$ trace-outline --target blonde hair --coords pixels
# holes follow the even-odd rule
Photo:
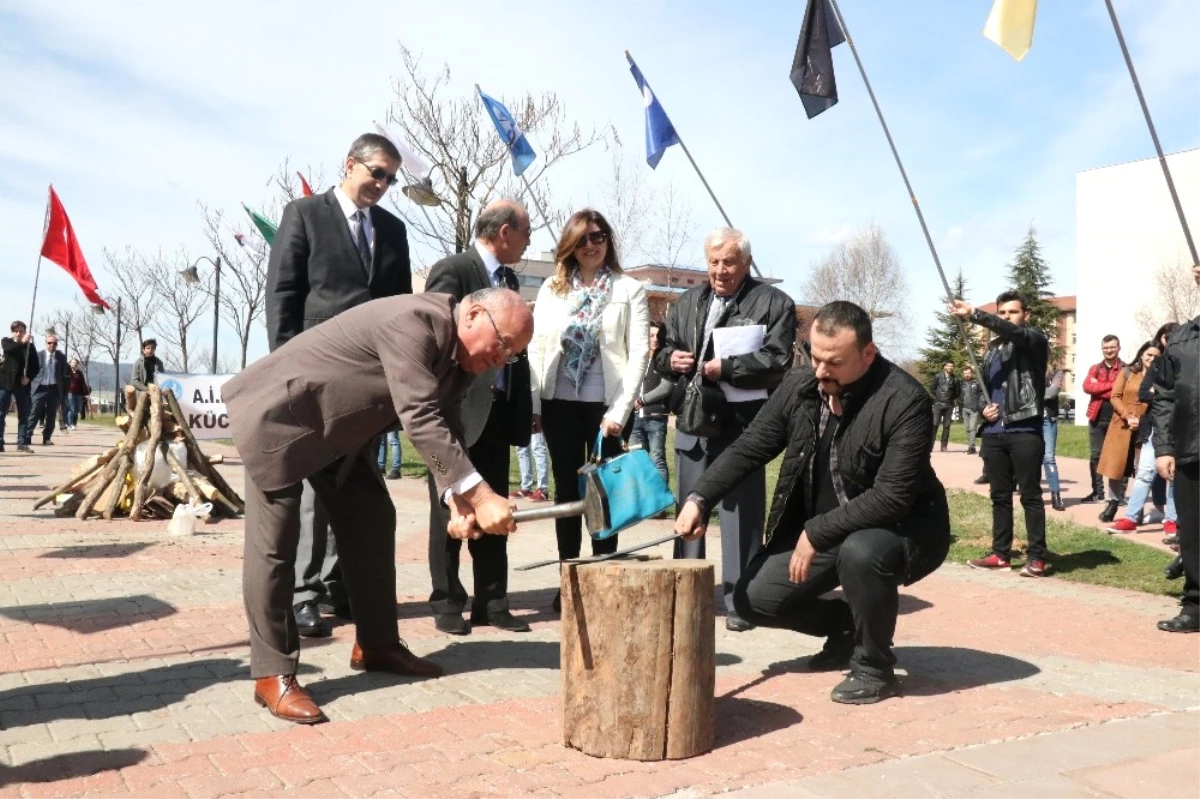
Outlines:
[[[555,272],[550,281],[551,290],[560,296],[566,294],[570,287],[571,274],[578,264],[574,254],[590,224],[595,223],[607,237],[607,248],[604,263],[614,273],[619,274],[623,272],[619,262],[613,230],[605,218],[594,209],[586,208],[574,213],[566,223],[558,241],[555,252],[556,264]]]

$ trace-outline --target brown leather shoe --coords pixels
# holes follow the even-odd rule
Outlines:
[[[356,642],[352,648],[350,664],[352,669],[363,671],[383,671],[403,676],[426,677],[437,677],[443,675],[443,668],[436,663],[416,656],[402,642],[392,647],[368,648],[364,649]]]
[[[255,701],[260,705],[265,707],[275,716],[286,721],[302,724],[314,724],[328,721],[327,717],[298,682],[295,676],[288,674],[260,678],[255,681]]]

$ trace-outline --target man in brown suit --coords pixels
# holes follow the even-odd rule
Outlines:
[[[298,336],[228,381],[222,389],[237,447],[245,465],[246,521],[243,579],[256,701],[281,719],[301,723],[325,722],[326,716],[296,680],[300,643],[291,604],[303,480],[309,480],[336,529],[347,531],[340,542],[342,564],[357,636],[350,663],[352,669],[384,671],[409,676],[438,676],[442,668],[416,656],[399,640],[395,612],[395,510],[373,459],[379,435],[399,422],[427,464],[450,511],[449,534],[462,538],[515,530],[510,504],[488,487],[468,458],[460,409],[462,398],[474,375],[502,366],[528,345],[532,332],[532,315],[517,293],[504,289],[488,289],[471,294],[460,303],[448,295],[410,295],[379,299],[350,309]]]

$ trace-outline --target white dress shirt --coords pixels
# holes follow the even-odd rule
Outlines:
[[[338,185],[333,191],[349,226],[352,241],[356,240],[355,221],[352,216],[359,210],[363,211],[362,220],[362,226],[371,255],[374,256],[375,242],[374,228],[371,220],[370,207],[360,209]]]

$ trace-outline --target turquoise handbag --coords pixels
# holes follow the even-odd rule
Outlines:
[[[596,460],[580,469],[580,496],[588,496],[588,483],[602,499],[607,509],[608,526],[603,529],[588,531],[594,540],[606,539],[669,508],[676,501],[669,487],[645,450],[634,449],[612,459],[599,459],[603,437],[602,431],[598,434],[595,446]]]

